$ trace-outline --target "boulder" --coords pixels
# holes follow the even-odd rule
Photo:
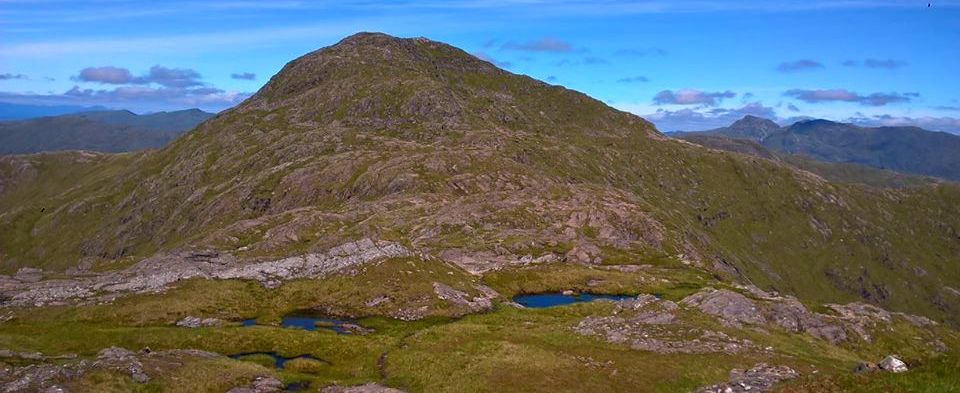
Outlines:
[[[880,369],[886,371],[894,373],[899,373],[908,371],[908,368],[905,362],[891,355],[883,359],[878,365]]]
[[[728,393],[761,392],[768,391],[778,382],[799,377],[799,373],[787,366],[770,366],[764,363],[759,363],[752,368],[747,370],[734,369],[730,373],[730,377],[728,382],[701,388],[694,391],[697,393]]]

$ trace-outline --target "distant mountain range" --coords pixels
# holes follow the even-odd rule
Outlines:
[[[0,121],[13,120],[22,120],[48,116],[56,116],[74,113],[109,110],[107,108],[100,106],[56,105],[37,105],[0,102]]]
[[[727,127],[697,132],[674,132],[669,135],[718,149],[743,152],[763,156],[767,154],[799,156],[822,162],[852,164],[905,173],[938,177],[953,180],[960,180],[960,136],[947,133],[930,131],[915,127],[865,127],[823,120],[809,120],[782,127],[770,120],[752,116],[747,116]],[[745,144],[741,142],[723,141],[708,137],[718,137],[752,142],[757,145]],[[757,151],[760,146],[768,152]]]
[[[50,151],[73,150],[86,150],[102,152],[122,152],[161,147],[177,136],[215,115],[196,109],[140,115],[124,110],[110,111],[95,111],[23,120],[0,122],[0,154],[23,154]]]

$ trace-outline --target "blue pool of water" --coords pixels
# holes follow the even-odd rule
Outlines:
[[[288,328],[295,328],[310,331],[315,331],[318,329],[326,329],[331,330],[339,334],[350,334],[351,332],[343,326],[346,325],[356,325],[355,321],[335,319],[327,317],[323,317],[302,315],[291,315],[281,318],[281,327]],[[247,327],[256,326],[256,320],[252,319],[247,319],[242,321],[242,326]]]
[[[544,293],[542,294],[537,294],[519,295],[514,297],[512,301],[529,308],[541,308],[566,305],[581,302],[587,302],[600,299],[620,300],[633,298],[635,296],[623,295],[609,295],[585,294],[565,295],[558,293]]]

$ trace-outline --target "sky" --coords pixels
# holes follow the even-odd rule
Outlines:
[[[359,31],[378,31],[402,37],[424,37],[452,44],[507,70],[583,92],[617,108],[648,118],[664,131],[709,129],[726,125],[747,114],[771,118],[785,125],[804,118],[821,118],[867,125],[912,125],[960,134],[960,0],[909,1],[905,0],[648,0],[644,1],[516,0],[408,0],[272,1],[0,0],[0,102],[23,104],[103,106],[142,113],[198,107],[210,111],[224,110],[254,93],[287,62]]]

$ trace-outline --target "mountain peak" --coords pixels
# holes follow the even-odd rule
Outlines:
[[[601,132],[629,129],[637,132],[638,127],[623,127],[630,124],[647,124],[638,117],[617,111],[581,93],[550,85],[528,77],[507,72],[456,47],[424,38],[398,38],[386,34],[365,32],[352,35],[333,45],[313,51],[290,62],[250,99],[238,107],[236,111],[281,111],[290,123],[337,124],[348,126],[362,126],[364,130],[413,129],[435,135],[454,130],[505,128],[557,132],[567,129],[593,129]],[[589,108],[585,113],[574,114],[562,109],[567,107]],[[644,127],[645,134],[653,129]]]
[[[766,131],[780,128],[779,125],[771,120],[751,115],[747,115],[733,123],[730,127],[742,129],[747,128],[757,129]]]

